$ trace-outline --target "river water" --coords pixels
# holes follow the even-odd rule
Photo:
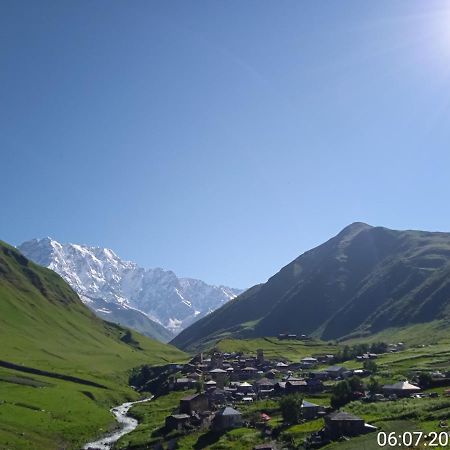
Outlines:
[[[122,405],[112,408],[111,410],[121,428],[111,433],[96,441],[87,443],[83,448],[85,450],[108,450],[112,449],[114,444],[124,435],[134,430],[138,426],[138,421],[132,417],[128,416],[128,412],[133,405],[150,401],[154,397],[150,397],[139,401],[123,403]]]

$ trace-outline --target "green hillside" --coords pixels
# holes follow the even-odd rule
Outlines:
[[[79,299],[72,289],[55,273],[30,262],[12,247],[0,241],[0,449],[28,449],[79,448],[82,443],[114,424],[108,407],[137,396],[127,385],[128,373],[130,369],[141,364],[164,364],[168,362],[185,360],[186,355],[175,348],[152,340],[114,324],[105,322],[95,316]]]
[[[265,283],[252,288],[182,332],[172,342],[180,348],[192,348],[210,345],[216,340],[231,336],[240,338],[272,336],[282,333],[306,333],[327,340],[356,336],[363,337],[389,329],[437,321],[445,323],[450,316],[450,233],[392,230],[356,222],[343,230],[338,235],[321,245],[303,254],[282,269]]]
[[[240,352],[244,354],[256,355],[258,349],[262,349],[266,358],[278,360],[288,360],[293,362],[297,362],[301,359],[315,354],[335,354],[339,349],[338,344],[331,344],[316,340],[309,341],[287,340],[279,340],[273,337],[263,337],[265,338],[243,339],[224,339],[218,342],[215,346],[219,351],[226,352]]]

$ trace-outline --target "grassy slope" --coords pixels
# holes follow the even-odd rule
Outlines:
[[[407,329],[402,329],[400,333],[390,333],[386,336],[382,334],[376,335],[373,341],[397,342],[401,340],[411,343],[406,350],[396,353],[387,353],[379,356],[377,363],[381,368],[404,374],[411,370],[450,370],[450,335],[446,333],[441,335],[434,334],[433,343],[427,343],[422,334],[427,332],[428,328],[418,329],[412,326],[411,333],[417,332],[419,334],[407,336]],[[367,340],[357,340],[347,341],[337,345],[320,341],[312,341],[306,342],[291,340],[279,340],[273,337],[266,338],[244,339],[225,339],[217,343],[215,347],[224,352],[241,352],[256,355],[257,349],[263,349],[266,358],[280,359],[298,362],[301,358],[315,354],[335,354],[341,345],[367,342]],[[339,364],[352,369],[361,368],[361,363],[353,359]],[[398,338],[391,341],[392,337]]]
[[[445,320],[437,320],[429,322],[401,327],[393,327],[371,335],[361,336],[356,333],[347,337],[344,343],[363,342],[375,342],[379,341],[390,342],[405,342],[411,345],[415,345],[441,343],[450,343],[450,331],[449,322]]]
[[[108,407],[129,398],[133,398],[137,395],[125,385],[131,368],[144,363],[158,364],[185,359],[185,354],[172,347],[146,338],[133,332],[128,343],[121,341],[127,331],[119,326],[102,321],[87,309],[68,285],[54,272],[31,263],[14,249],[0,241],[0,360],[48,371],[74,376],[106,385],[108,389],[102,389],[48,377],[26,374],[16,370],[0,369],[0,404],[0,449],[31,449],[76,448],[89,437],[96,434],[100,428],[106,429],[114,423]],[[20,377],[26,377],[49,384],[42,387],[35,387],[24,384]],[[3,381],[12,377],[15,382]]]
[[[422,324],[434,321],[450,321],[450,233],[435,233],[415,231],[398,231],[356,223],[348,227],[327,242],[305,253],[287,265],[265,283],[252,288],[181,332],[172,342],[181,349],[196,349],[209,346],[213,341],[226,337],[249,338],[275,335],[286,332],[310,334],[325,340],[349,337],[357,331],[360,337],[395,327]]]
[[[244,339],[224,339],[216,344],[216,348],[224,352],[242,352],[246,354],[256,354],[257,349],[263,349],[265,357],[283,360],[288,360],[298,362],[301,358],[315,354],[332,354],[338,351],[338,346],[319,341],[306,341],[306,342],[294,340],[279,340],[274,337],[265,337],[267,338]]]

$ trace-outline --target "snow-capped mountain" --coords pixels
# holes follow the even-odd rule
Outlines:
[[[25,256],[37,263],[53,270],[59,274],[77,291],[84,302],[100,315],[112,321],[119,321],[114,316],[121,310],[142,312],[150,319],[162,325],[175,334],[206,314],[216,309],[229,300],[235,298],[243,290],[220,286],[209,285],[200,280],[177,277],[174,272],[160,268],[145,269],[132,262],[122,260],[110,249],[74,244],[62,244],[50,238],[30,240],[17,247]]]

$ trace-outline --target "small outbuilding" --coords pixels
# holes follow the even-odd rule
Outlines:
[[[189,414],[189,415],[195,412],[199,412],[208,410],[209,404],[207,395],[203,393],[197,393],[199,394],[194,394],[186,397],[180,400],[180,413]]]
[[[301,407],[301,413],[302,417],[306,420],[310,420],[314,419],[318,417],[319,413],[324,411],[323,407],[313,403],[303,400]]]
[[[190,416],[186,414],[173,414],[165,418],[165,425],[168,430],[181,430],[185,425],[189,423],[190,419]]]
[[[294,380],[292,381],[290,380],[286,382],[285,386],[286,392],[290,393],[294,393],[305,392],[307,389],[307,382],[304,380]]]
[[[274,388],[275,382],[265,377],[263,377],[255,382],[255,386],[257,391],[265,391],[270,390]]]
[[[384,385],[382,389],[384,394],[387,396],[394,395],[398,397],[407,397],[414,394],[421,392],[421,388],[406,381],[402,381],[397,383],[388,385]]]
[[[217,382],[213,380],[210,380],[206,382],[205,381],[204,385],[207,390],[212,389],[216,389],[217,385]]]
[[[347,370],[345,367],[339,366],[331,366],[327,368],[326,367],[325,371],[331,379],[332,378],[336,378],[343,377],[344,373],[348,371]]]
[[[228,376],[228,372],[225,370],[218,368],[217,368],[210,371],[210,375],[215,382],[216,380],[217,385],[219,388],[223,388],[226,380]]]
[[[239,384],[238,388],[238,392],[240,392],[246,394],[253,392],[253,385],[247,382],[242,382],[244,383]]]
[[[376,430],[376,427],[365,423],[364,419],[353,415],[343,411],[337,411],[324,417],[325,423],[325,434],[331,439],[336,439],[343,436],[355,436]]]
[[[220,431],[233,428],[237,428],[242,426],[242,417],[241,413],[237,410],[231,407],[227,406],[216,413],[214,418],[212,422],[212,428],[217,431]]]

